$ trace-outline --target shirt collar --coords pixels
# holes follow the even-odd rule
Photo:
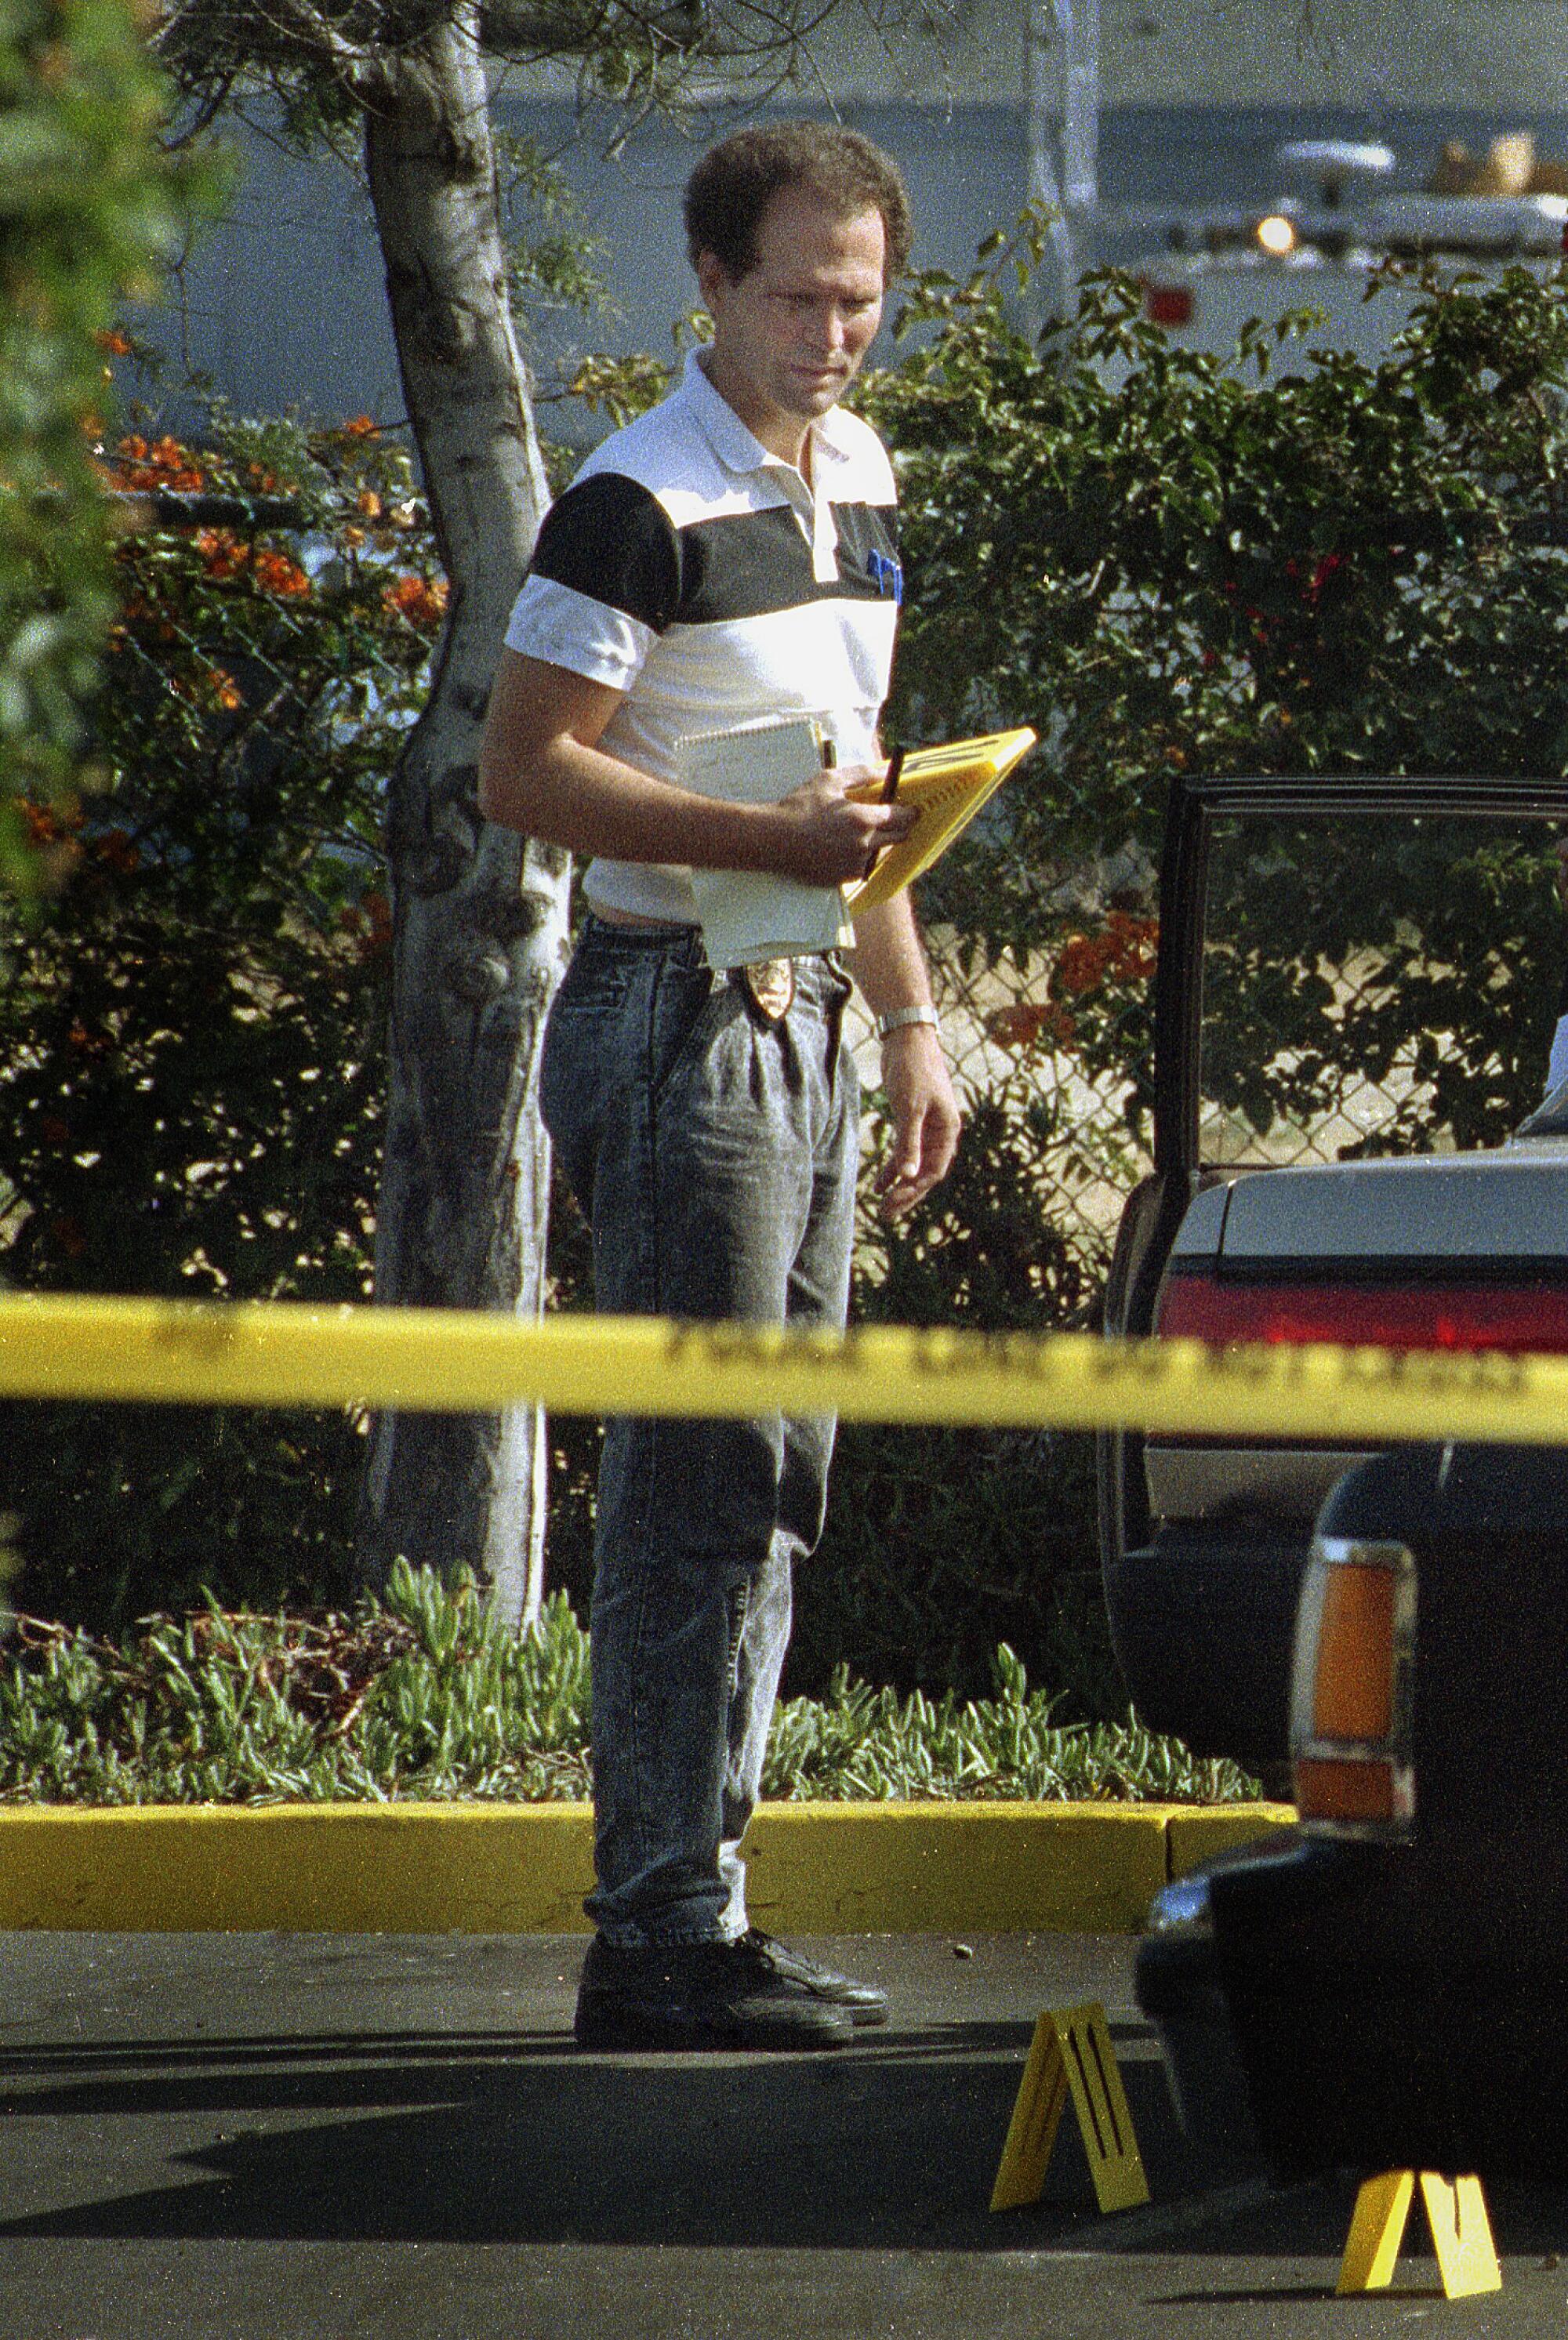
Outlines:
[[[687,352],[681,390],[716,454],[728,469],[739,474],[773,468],[799,480],[796,469],[764,447],[712,384],[700,362],[700,351],[693,348]],[[809,425],[813,443],[812,477],[819,482],[824,470],[848,459],[838,427],[839,417],[836,407]]]

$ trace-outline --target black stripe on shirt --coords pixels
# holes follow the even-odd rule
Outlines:
[[[663,632],[674,622],[700,625],[758,618],[825,600],[895,599],[898,574],[896,514],[891,505],[834,504],[839,578],[821,582],[814,575],[812,550],[791,506],[784,504],[693,521],[678,531],[651,491],[621,474],[597,473],[570,488],[546,516],[530,570]]]
[[[681,596],[682,560],[676,530],[661,505],[647,489],[626,476],[603,471],[574,483],[550,509],[537,540],[529,571],[621,611],[660,633],[665,630],[678,612]]]
[[[881,600],[892,591],[888,564],[897,564],[892,508],[860,504],[833,506],[839,538],[837,580],[819,580],[814,574],[812,550],[791,507],[783,505],[692,522],[680,530],[681,588],[679,618],[687,624],[719,623],[759,617],[824,600]],[[874,550],[880,560],[880,570],[869,559]]]

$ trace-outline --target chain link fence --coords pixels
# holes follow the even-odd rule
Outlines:
[[[971,959],[961,937],[938,926],[926,935],[936,1000],[954,1082],[968,1110],[983,1098],[996,1101],[1010,1120],[1029,1120],[1035,1138],[1029,1151],[1038,1207],[1092,1275],[1104,1272],[1126,1195],[1153,1165],[1146,1140],[1129,1128],[1127,1115],[1135,1085],[1122,1073],[1092,1069],[1072,1052],[1071,1016],[1060,999],[1060,952],[1006,953],[983,965]],[[864,1087],[871,1092],[879,1079],[878,1054],[868,1016],[858,996],[849,1013],[848,1028]],[[868,1144],[877,1139],[874,1115],[868,1127]]]
[[[1568,993],[1568,880],[1556,823],[1434,814],[1305,820],[1261,814],[1218,823],[1212,842],[1199,1059],[1199,1158],[1211,1168],[1263,1169],[1419,1152],[1456,1152],[1503,1141],[1541,1101],[1553,1029]],[[1135,886],[1080,887],[1046,946],[982,959],[960,933],[937,926],[928,937],[950,1062],[967,1104],[990,1099],[1029,1127],[1031,1175],[1039,1209],[1091,1277],[1105,1270],[1126,1196],[1152,1165],[1148,1099],[1156,924],[1152,870],[1144,867]],[[877,1080],[877,1055],[862,1011],[851,1027],[867,1086]]]

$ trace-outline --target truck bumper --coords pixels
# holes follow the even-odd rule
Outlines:
[[[1413,2167],[1485,2176],[1559,2174],[1568,2164],[1568,1968],[1517,1970],[1497,1953],[1457,1968],[1428,1951],[1433,1929],[1422,1922],[1417,1864],[1411,1847],[1301,1839],[1281,1850],[1247,1851],[1181,1880],[1157,1899],[1137,1965],[1138,2000],[1161,2032],[1186,2123],[1202,2148],[1233,2154],[1250,2133],[1275,2176],[1293,2179],[1334,2170]]]

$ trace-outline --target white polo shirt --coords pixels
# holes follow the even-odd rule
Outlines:
[[[683,739],[794,715],[817,718],[846,766],[874,755],[878,718],[888,687],[901,577],[898,560],[894,480],[886,451],[869,425],[838,407],[810,425],[811,481],[759,443],[709,381],[693,351],[680,387],[659,406],[603,441],[547,516],[504,639],[512,650],[569,669],[626,695],[601,738],[606,749],[657,778],[677,780]],[[687,868],[600,858],[590,863],[583,887],[590,905],[657,919],[698,922]]]

